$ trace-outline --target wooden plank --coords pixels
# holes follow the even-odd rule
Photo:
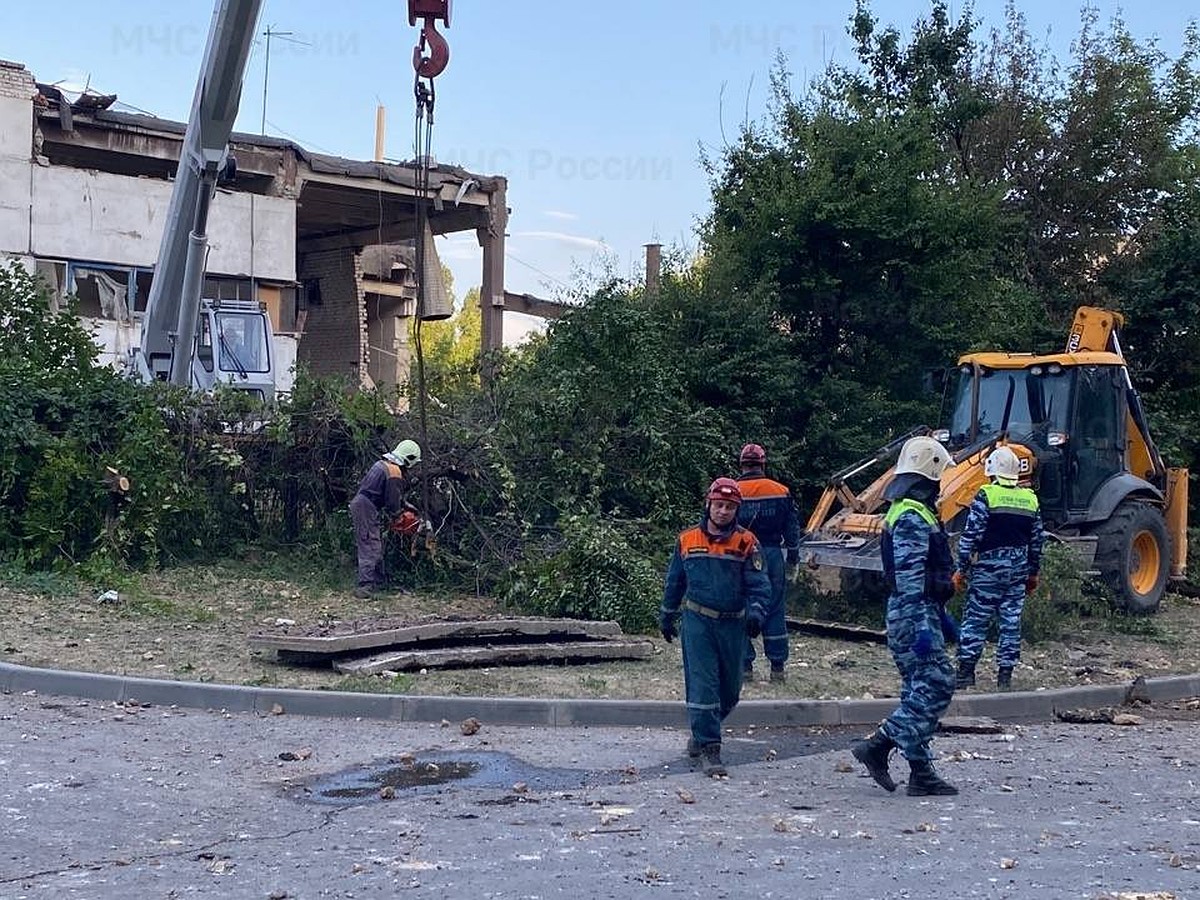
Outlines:
[[[803,619],[788,617],[785,622],[789,631],[795,631],[821,637],[827,637],[860,642],[872,642],[886,645],[887,641],[886,630],[873,629],[863,626],[809,619]]]
[[[251,647],[266,649],[287,650],[329,654],[399,645],[466,640],[478,638],[512,636],[541,637],[555,636],[597,639],[618,637],[624,634],[616,621],[599,622],[568,619],[507,618],[459,621],[439,621],[374,630],[334,632],[329,634],[277,633],[262,632],[249,635],[248,640]]]
[[[335,660],[334,669],[345,674],[366,675],[389,671],[414,671],[418,669],[518,665],[534,663],[584,662],[618,659],[645,659],[653,655],[653,644],[649,641],[609,641],[468,646],[390,651],[363,657]]]

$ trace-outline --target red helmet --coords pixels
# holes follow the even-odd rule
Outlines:
[[[736,480],[726,477],[715,479],[710,486],[706,495],[706,501],[719,500],[726,500],[740,505],[742,497],[739,485]]]
[[[766,453],[764,448],[760,445],[753,443],[747,443],[742,448],[739,455],[739,460],[742,465],[761,466],[765,464],[766,460]]]

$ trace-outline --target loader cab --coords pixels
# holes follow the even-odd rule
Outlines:
[[[1045,517],[1060,524],[1085,517],[1100,487],[1113,476],[1128,471],[1125,457],[1126,439],[1125,381],[1121,366],[1109,364],[1079,365],[1063,359],[1005,354],[1003,359],[984,360],[967,358],[961,362],[949,417],[948,447],[953,451],[982,447],[1000,438],[1028,447],[1037,459],[1033,480]]]

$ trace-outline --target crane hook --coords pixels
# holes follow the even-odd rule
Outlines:
[[[413,52],[413,65],[418,77],[431,79],[444,72],[449,60],[449,47],[447,41],[436,29],[436,22],[440,20],[449,28],[451,16],[451,0],[408,0],[408,14],[410,25],[415,25],[419,17],[424,20],[418,43]]]

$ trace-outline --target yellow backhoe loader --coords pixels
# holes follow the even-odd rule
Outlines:
[[[1108,309],[1078,308],[1064,352],[1051,354],[984,352],[962,355],[948,428],[934,431],[921,427],[882,448],[878,453],[833,475],[807,522],[800,552],[810,565],[841,568],[842,591],[853,596],[885,594],[879,548],[885,502],[882,498],[902,441],[915,434],[930,434],[951,449],[955,460],[942,476],[939,514],[952,537],[962,530],[970,501],[985,482],[984,459],[995,446],[1007,443],[1021,459],[1022,479],[1037,491],[1048,538],[1074,546],[1084,569],[1109,584],[1120,607],[1139,613],[1157,610],[1168,580],[1184,578],[1187,549],[1188,469],[1167,467],[1153,442],[1140,400],[1131,383],[1118,335],[1124,317]],[[851,480],[871,480],[860,492],[850,487]]]

